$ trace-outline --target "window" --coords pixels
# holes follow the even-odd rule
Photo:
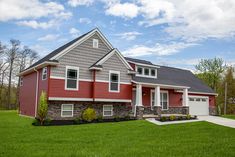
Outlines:
[[[20,77],[20,86],[23,86],[23,77]]]
[[[73,117],[73,108],[74,108],[73,104],[62,104],[61,109],[61,117]]]
[[[66,89],[71,90],[78,90],[78,80],[79,68],[77,67],[68,67],[70,66],[66,67],[66,82],[65,80],[66,84],[64,85],[66,85]]]
[[[156,76],[156,72],[155,69],[151,69],[151,76]]]
[[[168,92],[161,92],[160,95],[160,103],[162,107],[162,110],[167,110],[168,108]]]
[[[194,98],[189,98],[189,101],[194,101]]]
[[[200,98],[196,98],[196,101],[200,101]]]
[[[150,68],[146,67],[136,66],[136,73],[137,71],[136,76],[146,77],[153,78],[157,78],[156,75],[157,77],[156,72],[157,74],[157,69]]]
[[[42,80],[46,80],[47,78],[47,67],[44,67],[42,70]]]
[[[93,48],[98,48],[99,44],[99,43],[98,39],[93,39]]]
[[[150,69],[146,68],[144,70],[144,75],[150,76],[149,75],[149,70]]]
[[[103,105],[103,116],[113,116],[113,105]]]
[[[206,99],[204,98],[201,99],[202,102],[206,102]]]
[[[151,108],[152,110],[155,102],[155,92],[151,90]]]
[[[110,71],[109,74],[109,91],[114,92],[119,92],[120,80],[120,72],[116,71]]]
[[[138,67],[137,70],[138,74],[142,75],[143,73],[143,68],[142,67]]]

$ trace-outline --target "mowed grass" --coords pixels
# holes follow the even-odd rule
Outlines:
[[[233,119],[235,120],[235,115],[222,115],[222,117],[226,118]]]
[[[0,156],[18,157],[61,157],[65,156],[72,157],[78,156],[79,157],[152,157],[202,157],[231,157],[235,156],[235,129],[225,127],[212,124],[205,122],[197,122],[164,126],[158,126],[143,120],[125,122],[109,123],[91,124],[68,126],[57,126],[37,127],[31,125],[32,119],[18,116],[15,111],[0,111]]]

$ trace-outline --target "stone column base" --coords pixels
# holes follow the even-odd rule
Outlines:
[[[161,114],[162,107],[160,106],[155,106],[153,107],[154,113],[154,114],[158,115],[162,115]]]
[[[136,106],[136,118],[139,119],[143,119],[144,109],[144,107],[142,106]]]

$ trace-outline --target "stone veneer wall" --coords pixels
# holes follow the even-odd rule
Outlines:
[[[86,108],[90,107],[95,109],[96,111],[97,116],[103,116],[103,105],[113,105],[113,115],[112,117],[119,116],[120,117],[124,117],[130,114],[131,110],[132,110],[131,105],[130,103],[109,102],[73,102],[57,101],[53,101],[48,103],[48,118],[55,120],[72,120],[78,117],[81,117],[82,113]],[[61,117],[61,105],[63,104],[74,104],[74,108],[73,117]],[[107,118],[111,118],[111,117],[107,117]]]
[[[189,107],[169,107],[168,110],[161,110],[161,114],[189,114]]]

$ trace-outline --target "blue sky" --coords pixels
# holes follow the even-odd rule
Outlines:
[[[5,45],[12,38],[22,41],[22,45],[26,45],[39,52],[40,56],[42,57],[51,51],[66,43],[84,33],[96,27],[100,29],[112,44],[117,48],[126,56],[149,60],[156,64],[160,64],[188,69],[194,69],[194,65],[202,58],[211,58],[218,57],[222,58],[229,64],[235,64],[235,2],[232,0],[208,0],[205,2],[190,0],[131,0],[127,1],[113,0],[78,0],[60,1],[38,0],[2,0],[0,3],[0,39]]]

